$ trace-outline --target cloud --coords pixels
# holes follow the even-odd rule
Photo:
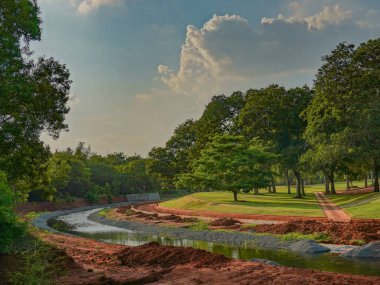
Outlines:
[[[92,11],[93,10],[95,10],[102,6],[106,6],[118,4],[119,2],[119,0],[83,0],[79,5],[77,8],[78,12],[81,14],[86,14]]]
[[[236,15],[215,15],[200,28],[191,25],[187,26],[186,35],[179,57],[179,67],[177,71],[173,71],[169,66],[162,64],[157,67],[158,73],[162,81],[173,93],[194,96],[202,104],[214,95],[247,88],[258,87],[275,82],[286,85],[287,79],[293,78],[292,82],[301,82],[311,84],[313,76],[320,64],[320,58],[342,41],[349,41],[353,38],[364,41],[375,34],[368,29],[363,32],[363,27],[371,24],[362,22],[360,28],[357,21],[363,18],[367,19],[368,15],[355,15],[349,10],[338,5],[325,7],[313,14],[307,14],[307,9],[298,2],[292,2],[289,7],[293,13],[287,17],[280,15],[276,18],[263,18],[258,25],[253,26],[243,17]],[[369,12],[375,18],[377,11]],[[294,80],[296,73],[298,80]]]
[[[289,6],[295,10],[295,15],[289,17],[285,17],[281,14],[276,18],[270,18],[264,17],[261,21],[262,24],[273,24],[276,22],[281,21],[289,23],[306,23],[309,30],[310,29],[322,29],[329,25],[339,25],[344,21],[351,18],[353,14],[352,11],[343,9],[340,5],[330,6],[324,6],[322,11],[314,15],[305,17],[299,17],[296,12],[303,9],[302,5],[298,2],[292,2]]]

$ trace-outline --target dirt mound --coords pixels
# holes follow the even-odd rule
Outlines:
[[[302,234],[325,233],[331,238],[331,242],[338,244],[356,244],[362,241],[367,243],[371,241],[380,240],[380,236],[378,232],[380,231],[380,221],[360,221],[354,220],[348,223],[326,222],[321,222],[313,220],[308,220],[300,221],[290,221],[282,224],[266,225],[258,225],[254,227],[254,231],[263,233],[284,234],[297,232]]]
[[[171,214],[170,215],[164,216],[159,217],[160,220],[166,220],[181,223],[193,223],[198,221],[198,219],[194,218],[183,218],[177,215]]]
[[[229,218],[220,218],[215,220],[210,223],[211,226],[232,226],[237,224],[241,224],[241,222],[235,219]]]
[[[162,246],[155,242],[149,243],[141,246],[128,248],[119,253],[118,257],[122,264],[122,265],[135,266],[155,266],[159,265],[165,268],[181,265],[190,264],[194,267],[211,267],[213,268],[226,265],[229,259],[221,255],[213,254],[204,250],[189,248],[182,248],[171,246]]]
[[[132,206],[131,205],[127,205],[127,206],[120,207],[116,209],[116,212],[122,214],[124,214],[128,211],[126,210],[131,210]]]

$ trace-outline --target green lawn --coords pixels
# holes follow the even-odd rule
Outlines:
[[[380,219],[380,193],[366,193],[368,194],[352,195],[342,195],[334,196],[330,195],[329,199],[344,209],[350,215],[355,218],[373,218]]]
[[[314,193],[319,191],[324,192],[324,184],[319,184],[304,187],[307,195],[304,199],[295,199],[295,187],[292,187],[292,195],[287,195],[287,186],[277,186],[277,194],[271,194],[264,190],[261,190],[261,194],[256,196],[251,193],[247,194],[242,193],[238,195],[239,202],[233,202],[233,194],[230,192],[201,192],[161,203],[164,207],[200,211],[210,211],[230,213],[255,214],[290,216],[307,216],[324,217],[324,214],[319,205]],[[356,218],[380,218],[380,194],[372,193],[359,195],[346,195],[328,196],[333,202],[339,205],[352,216]],[[346,186],[346,182],[336,182],[336,190],[344,190]],[[363,182],[354,182],[355,186],[364,187]]]
[[[283,192],[281,188],[278,194],[274,194],[264,193],[256,196],[251,193],[238,195],[239,202],[233,202],[233,196],[231,192],[202,192],[161,203],[163,207],[201,211],[211,210],[210,211],[230,213],[255,214],[273,215],[294,216],[314,216],[323,217],[324,215],[313,193],[308,194],[304,199],[295,199],[294,195],[289,195]]]

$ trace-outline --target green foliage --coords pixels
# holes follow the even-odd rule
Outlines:
[[[14,201],[15,197],[14,193],[8,185],[4,174],[0,172],[0,234],[0,253],[6,253],[10,251],[12,244],[22,237],[25,231],[25,225],[19,221],[14,211]]]
[[[247,139],[257,138],[264,144],[268,146],[271,152],[279,155],[278,165],[287,173],[289,170],[293,170],[298,182],[298,186],[301,183],[299,158],[306,151],[306,143],[302,136],[307,122],[300,116],[308,105],[313,95],[312,91],[306,86],[287,90],[283,87],[276,85],[272,85],[258,90],[249,90],[247,93],[247,102],[237,118],[239,128]],[[301,196],[300,188],[297,187],[298,198]]]
[[[6,173],[10,184],[16,192],[16,199],[22,201],[28,197],[28,192],[34,189],[40,189],[45,187],[47,183],[45,176],[46,164],[50,154],[49,148],[39,139],[43,132],[54,138],[58,138],[60,131],[68,128],[64,121],[69,110],[67,103],[69,96],[71,80],[66,66],[59,63],[52,58],[40,58],[31,61],[30,41],[39,41],[41,36],[39,9],[36,1],[28,0],[13,1],[9,0],[0,1],[1,16],[0,21],[0,114],[0,170]]]
[[[63,251],[59,250],[31,237],[29,240],[29,248],[21,254],[21,261],[22,265],[17,272],[12,273],[10,277],[12,284],[19,285],[48,285],[53,284],[55,278],[65,273],[65,269],[70,262],[70,259],[65,255]]]
[[[196,187],[199,189],[207,189],[207,188],[232,191],[236,200],[237,192],[243,189],[261,188],[267,186],[270,180],[272,174],[269,170],[269,166],[276,156],[266,151],[257,144],[247,142],[242,136],[234,136],[226,134],[222,135],[216,135],[201,153],[201,157],[197,160],[193,162],[191,174],[181,175],[176,185],[181,186]]]
[[[296,232],[291,232],[293,233],[289,233],[282,235],[276,235],[280,238],[287,241],[304,239],[313,240],[317,242],[327,242],[331,240],[331,238],[325,233],[320,233],[304,234]]]
[[[195,230],[208,230],[208,223],[204,221],[201,220],[189,226],[190,229]]]
[[[68,232],[73,229],[73,226],[70,225],[66,223],[61,220],[54,218],[50,219],[49,219],[47,223],[48,223],[48,226],[58,231],[64,232]]]

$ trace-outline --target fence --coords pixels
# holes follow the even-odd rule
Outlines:
[[[132,194],[128,194],[126,195],[128,203],[129,202],[147,201],[156,201],[160,200],[160,196],[159,193],[155,192],[157,193],[150,193]]]

